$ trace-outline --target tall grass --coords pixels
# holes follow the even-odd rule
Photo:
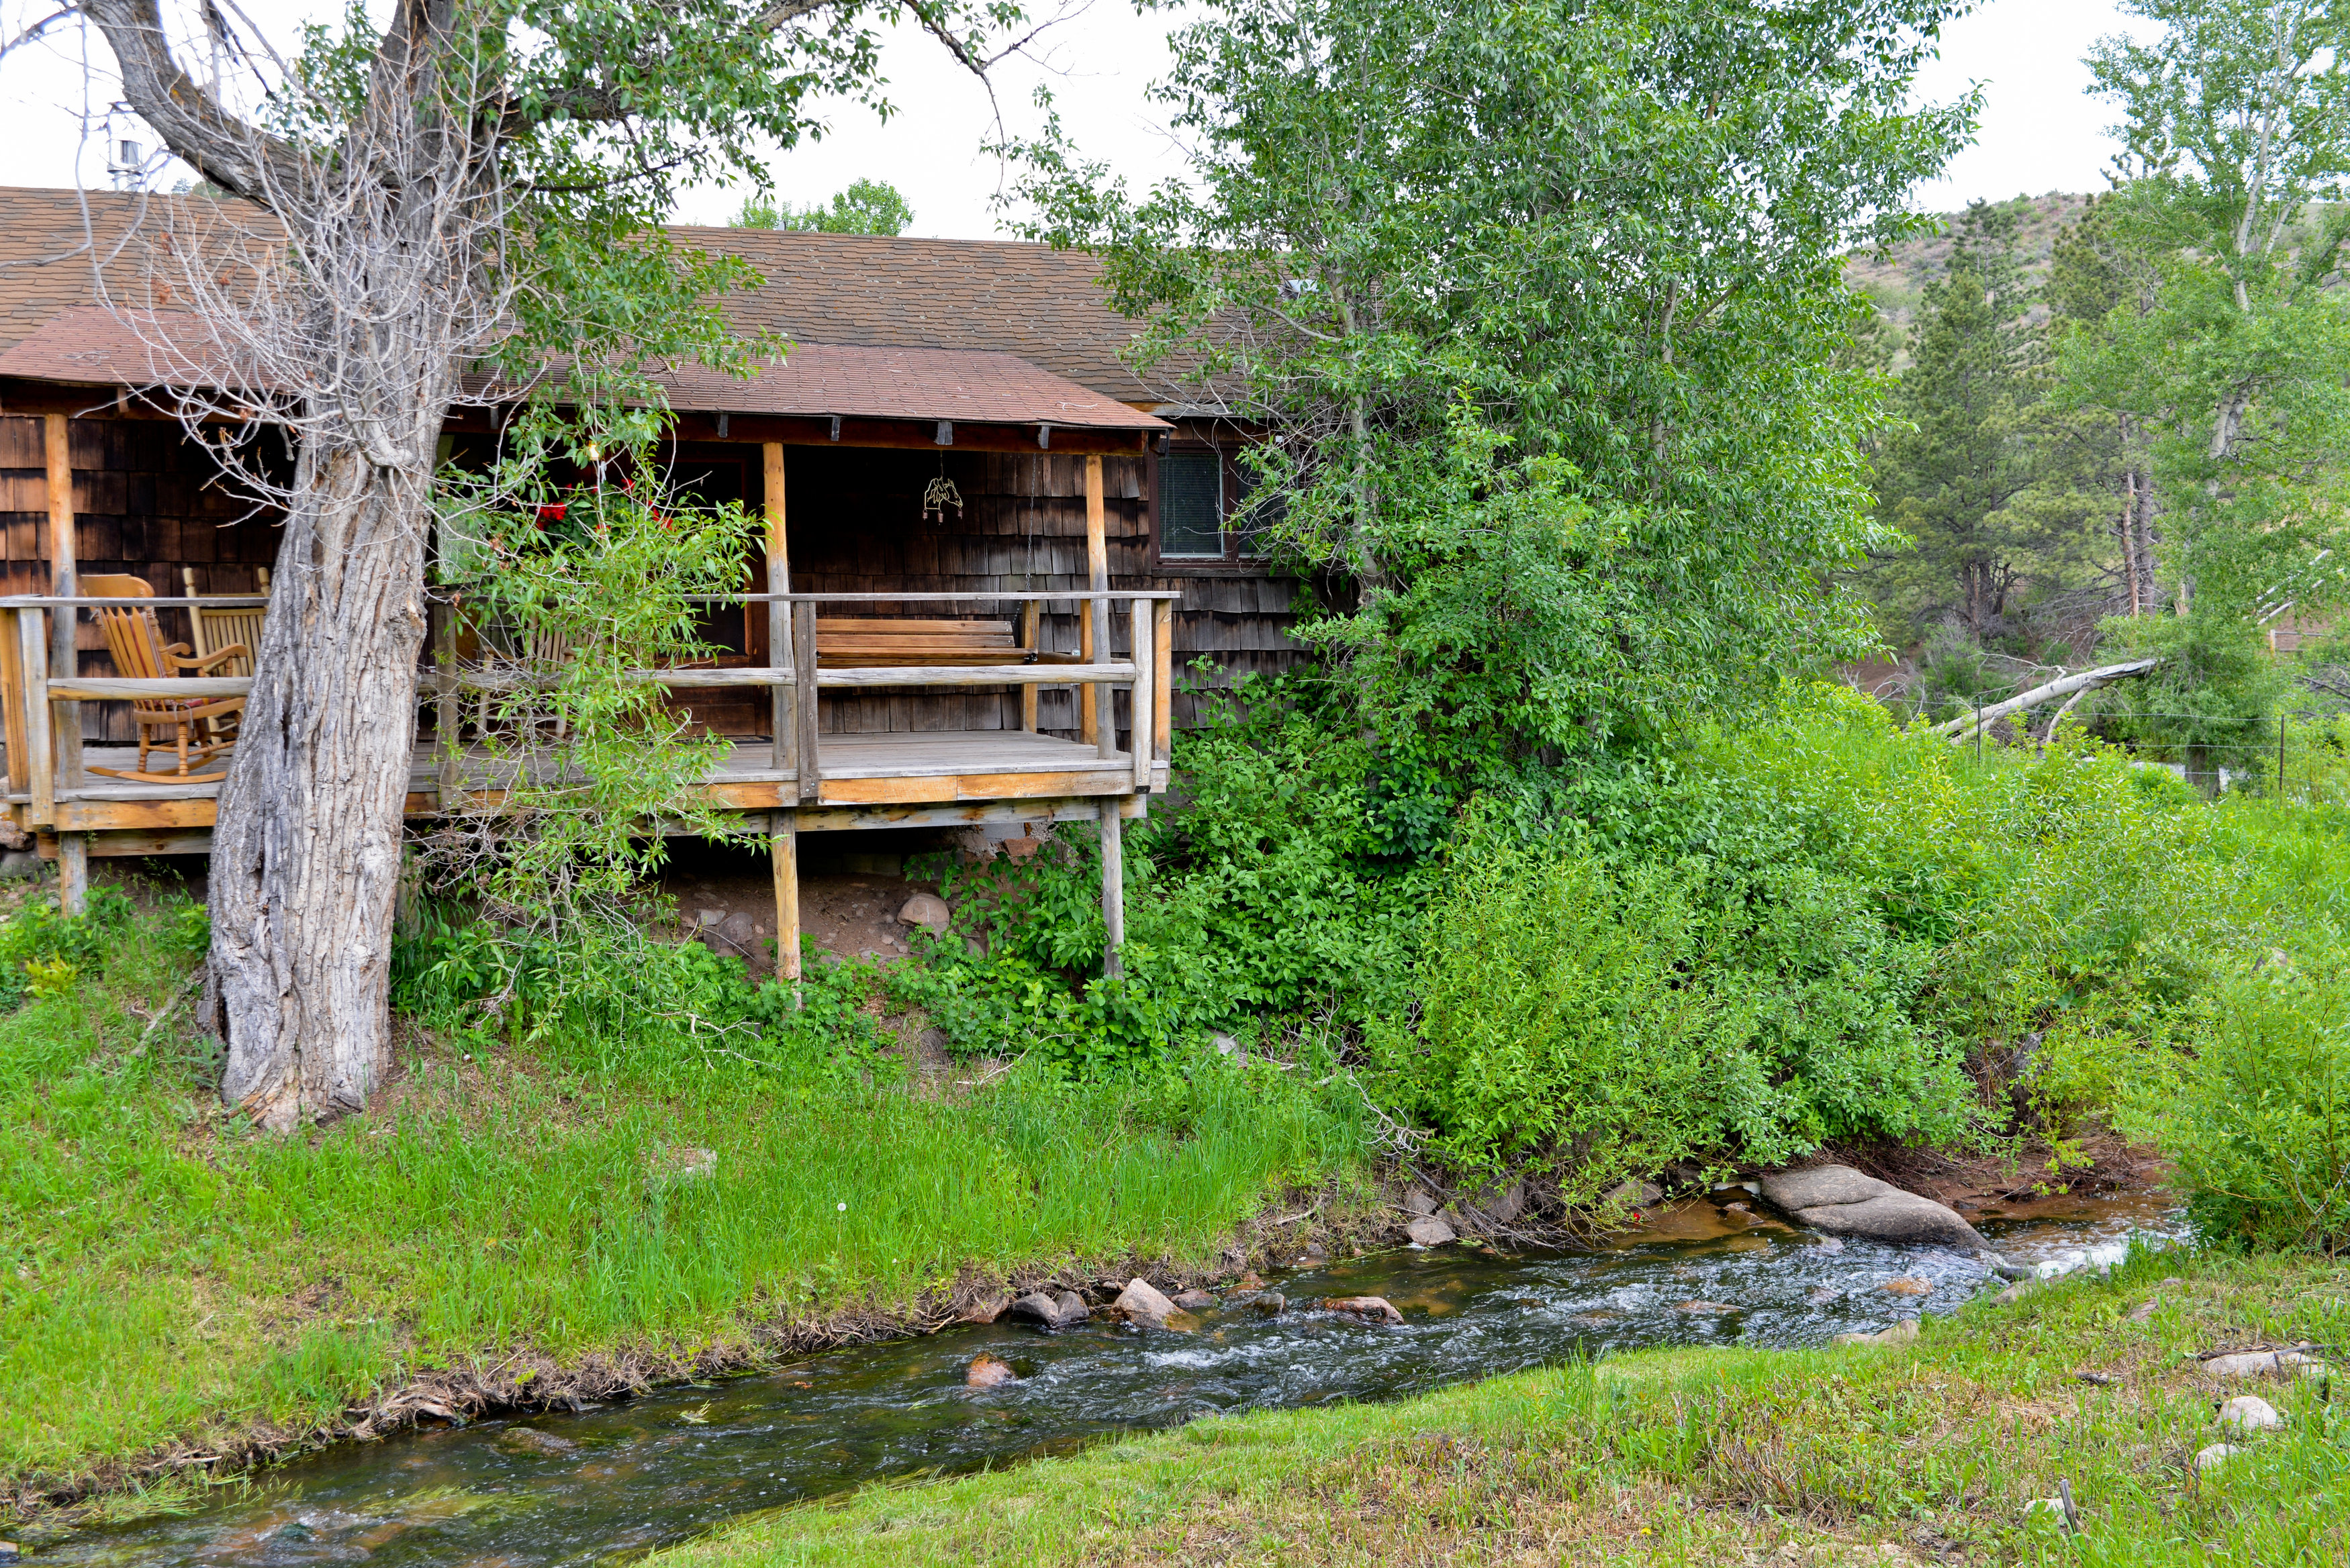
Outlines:
[[[160,906],[109,937],[103,964],[0,1020],[0,1473],[61,1477],[170,1441],[203,1442],[258,1423],[310,1424],[424,1366],[491,1362],[525,1345],[565,1359],[629,1345],[685,1350],[743,1341],[754,1321],[904,1307],[962,1272],[1136,1254],[1201,1258],[1274,1192],[1351,1169],[1359,1145],[1351,1117],[1282,1074],[1210,1063],[1145,1082],[1071,1086],[1014,1069],[991,1085],[943,1098],[835,1074],[803,1080],[715,1054],[697,1075],[559,1073],[526,1051],[411,1049],[398,1108],[283,1140],[243,1132],[207,1091],[208,1054],[171,1025],[146,1027],[198,951],[183,912]]]

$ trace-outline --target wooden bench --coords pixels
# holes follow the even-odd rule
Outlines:
[[[1045,652],[1022,646],[1010,620],[819,618],[816,622],[818,669],[1014,665],[1078,662],[1079,655]]]

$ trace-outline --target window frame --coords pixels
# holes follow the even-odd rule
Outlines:
[[[1220,532],[1226,542],[1222,556],[1184,555],[1170,556],[1164,553],[1160,509],[1160,452],[1155,441],[1148,449],[1145,479],[1151,561],[1155,570],[1167,575],[1261,576],[1270,568],[1271,556],[1242,554],[1243,534],[1231,526],[1238,493],[1248,477],[1238,463],[1235,443],[1179,431],[1171,440],[1167,455],[1212,453],[1220,460],[1221,496]]]

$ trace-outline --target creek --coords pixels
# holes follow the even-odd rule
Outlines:
[[[925,1337],[838,1348],[772,1371],[710,1386],[671,1387],[572,1414],[496,1419],[338,1446],[263,1473],[195,1512],[83,1530],[33,1550],[27,1563],[265,1568],[352,1563],[549,1568],[618,1561],[707,1531],[734,1517],[886,1479],[959,1471],[1058,1452],[1107,1436],[1253,1409],[1393,1398],[1564,1359],[1659,1345],[1796,1346],[1957,1308],[1987,1284],[1985,1265],[1959,1252],[1827,1239],[1698,1199],[1662,1210],[1596,1251],[1500,1251],[1455,1247],[1373,1254],[1268,1278],[1296,1306],[1271,1318],[1239,1304],[1203,1312],[1196,1333],[1150,1332],[1099,1320],[1055,1334],[1007,1324],[961,1326]],[[2169,1238],[2178,1223],[2152,1195],[2057,1200],[1970,1216],[2009,1260],[2049,1274],[2123,1256],[2133,1235]],[[1309,1308],[1320,1297],[1384,1295],[1407,1320],[1394,1327]],[[983,1351],[1010,1362],[1020,1380],[981,1391],[965,1386],[965,1367]],[[1887,1293],[1893,1279],[1928,1282],[1923,1297]]]

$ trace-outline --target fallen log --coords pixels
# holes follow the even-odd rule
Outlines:
[[[1935,727],[1933,732],[1945,735],[1957,744],[1972,739],[1980,728],[1985,728],[2012,714],[2060,698],[2067,698],[2118,680],[2147,674],[2163,661],[2158,657],[2101,667],[2064,677]]]

